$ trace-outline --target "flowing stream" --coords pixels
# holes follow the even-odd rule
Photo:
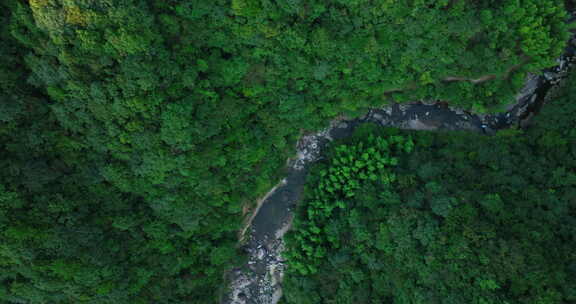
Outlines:
[[[364,117],[347,120],[336,120],[331,123],[329,128],[313,134],[301,136],[297,144],[297,157],[289,162],[287,175],[265,198],[251,222],[247,232],[247,241],[243,247],[249,258],[247,263],[241,267],[234,269],[226,276],[230,284],[230,289],[222,300],[222,304],[276,304],[282,295],[281,285],[286,265],[281,255],[284,248],[283,236],[290,227],[293,216],[293,211],[302,194],[304,187],[307,171],[311,164],[321,158],[322,151],[330,141],[350,136],[358,125],[367,122],[373,122],[385,127],[420,130],[465,130],[487,134],[493,134],[498,130],[516,126],[524,126],[541,107],[550,94],[566,76],[575,59],[576,49],[575,37],[570,40],[565,52],[557,61],[557,66],[545,70],[539,75],[528,75],[523,88],[516,97],[516,102],[508,108],[506,112],[492,115],[478,115],[450,107],[440,102],[426,104],[422,102],[390,106],[382,109],[372,109]]]

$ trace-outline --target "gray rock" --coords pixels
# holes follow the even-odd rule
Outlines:
[[[266,250],[263,248],[261,248],[258,250],[257,257],[260,261],[261,260],[265,257],[266,254]]]
[[[523,87],[520,92],[516,95],[516,103],[509,105],[506,110],[509,111],[513,109],[516,105],[524,100],[524,99],[529,98],[530,95],[534,95],[537,89],[540,82],[538,75],[528,74]]]

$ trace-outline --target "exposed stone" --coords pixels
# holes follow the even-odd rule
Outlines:
[[[265,249],[264,248],[260,248],[257,253],[257,258],[260,260],[262,260],[264,257],[266,253]]]
[[[464,115],[464,110],[457,108],[451,108],[456,114],[460,115]]]
[[[407,125],[409,129],[418,130],[434,130],[438,129],[438,125],[434,123],[430,123],[430,121],[425,121],[417,119],[413,119],[409,121],[408,120],[408,125]]]
[[[540,83],[539,76],[529,73],[531,74],[528,74],[525,80],[524,85],[520,92],[515,96],[516,103],[512,104],[507,107],[507,111],[509,111],[513,109],[519,103],[525,100],[525,98],[530,97],[528,96],[534,95]]]
[[[437,103],[437,101],[435,100],[422,100],[421,103],[425,105],[433,105]]]

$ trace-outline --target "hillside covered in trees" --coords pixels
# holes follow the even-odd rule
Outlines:
[[[359,128],[354,137],[333,145],[324,162],[318,164],[309,177],[306,196],[298,211],[294,228],[288,239],[289,272],[285,290],[287,303],[480,303],[484,304],[539,303],[573,303],[576,299],[576,200],[576,77],[572,76],[561,97],[553,98],[537,116],[535,123],[525,130],[505,130],[492,137],[465,132],[410,132],[365,125]]]
[[[317,129],[339,115],[357,116],[371,107],[419,99],[443,100],[462,108],[478,112],[495,111],[512,102],[527,73],[552,65],[569,37],[563,1],[557,0],[433,0],[391,1],[387,0],[285,1],[255,0],[5,0],[0,2],[0,227],[0,303],[26,303],[216,303],[223,290],[223,273],[239,260],[236,237],[247,208],[276,182],[299,134]],[[414,159],[440,160],[440,151],[449,150],[460,140],[424,135],[435,149],[418,155],[426,141],[414,140]],[[534,290],[526,296],[574,299],[558,288],[559,277],[533,285],[537,278],[529,278],[515,289],[519,293],[538,285],[548,291]],[[443,210],[468,193],[464,188],[453,190],[448,177],[436,183],[444,195]],[[409,171],[418,165],[399,162],[406,191],[421,184],[420,175]],[[563,232],[542,231],[539,241],[528,245],[523,238],[514,250],[555,241]],[[571,145],[558,128],[552,137],[542,135],[541,143]],[[306,272],[325,271],[318,260],[304,260],[296,268]],[[519,261],[519,270],[532,261],[567,254],[561,248],[556,251],[536,253],[535,260]],[[457,243],[447,229],[429,238],[445,236],[450,246],[464,246],[475,239]],[[559,163],[572,152],[549,148],[552,161]],[[459,176],[477,164],[470,162],[445,173]],[[389,144],[408,153],[408,141],[399,137]],[[500,197],[515,202],[508,208],[520,207],[522,194]],[[570,195],[551,186],[552,191],[542,200]],[[566,164],[556,180],[561,183],[573,168]],[[470,225],[489,225],[476,217],[466,215]],[[438,216],[421,209],[413,218]],[[504,139],[493,149],[508,149],[511,144]],[[294,290],[290,299],[303,302],[301,294]],[[412,253],[419,249],[410,242],[405,249]],[[546,123],[532,132],[548,132]],[[499,277],[485,277],[505,287]],[[471,161],[486,161],[480,152]],[[535,221],[547,216],[526,214]],[[438,263],[447,257],[430,254]],[[384,212],[402,212],[399,206]],[[485,140],[475,139],[471,149]],[[485,221],[504,220],[495,215]],[[418,276],[406,267],[406,275]],[[307,301],[317,299],[313,291]],[[455,164],[467,163],[457,158]]]

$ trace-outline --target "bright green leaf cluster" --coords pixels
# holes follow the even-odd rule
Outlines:
[[[342,245],[338,237],[326,230],[329,222],[339,214],[349,208],[350,199],[356,197],[361,188],[367,184],[378,184],[389,188],[397,178],[390,169],[398,165],[398,155],[410,152],[415,148],[411,138],[398,135],[392,135],[387,137],[375,136],[370,136],[359,142],[337,145],[330,153],[330,160],[320,166],[318,179],[310,185],[308,198],[299,209],[303,217],[296,222],[297,231],[289,236],[290,240],[288,244],[291,248],[287,255],[291,263],[291,270],[297,270],[302,274],[315,273],[322,259],[331,248],[337,248]]]

